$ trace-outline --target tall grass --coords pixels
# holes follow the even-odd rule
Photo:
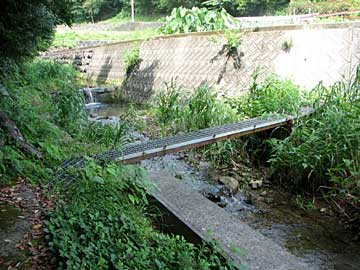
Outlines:
[[[300,88],[289,80],[283,80],[275,75],[270,76],[260,83],[258,80],[260,73],[256,72],[253,77],[253,81],[246,95],[232,102],[237,108],[238,112],[245,114],[248,117],[257,117],[266,114],[276,113],[277,114],[296,114],[300,108],[303,101],[303,97]]]
[[[182,88],[177,86],[175,82],[167,83],[156,99],[155,110],[155,114],[158,122],[166,134],[172,134],[180,132],[188,132],[224,124],[240,121],[248,117],[256,117],[271,113],[285,113],[290,114],[298,111],[303,101],[303,97],[299,88],[288,80],[284,81],[275,76],[271,76],[260,84],[257,79],[258,75],[255,75],[250,89],[248,94],[236,99],[220,99],[212,88],[205,84],[194,89],[193,93],[187,96]],[[211,160],[215,166],[231,165],[235,159],[244,157],[244,149],[246,148],[243,141],[239,140],[232,140],[221,142],[202,148],[200,151],[206,159]]]
[[[186,97],[184,90],[173,82],[165,84],[165,88],[161,91],[156,99],[157,101],[155,114],[160,125],[166,128],[168,127],[172,133],[181,132],[187,132],[232,122],[239,120],[236,110],[232,109],[225,101],[218,98],[214,90],[206,84],[204,84],[196,88],[193,93]]]
[[[321,186],[329,188],[332,192],[346,197],[358,203],[360,194],[360,168],[359,164],[360,152],[360,98],[359,94],[360,78],[360,69],[350,81],[341,81],[328,88],[320,84],[313,91],[313,96],[317,97],[313,105],[317,111],[313,116],[300,120],[295,127],[293,132],[286,140],[272,140],[271,144],[274,151],[270,163],[275,174],[282,179],[290,182],[300,188],[310,188],[314,191]]]

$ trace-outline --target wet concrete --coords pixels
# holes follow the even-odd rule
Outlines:
[[[21,210],[14,206],[12,206],[2,202],[0,202],[0,270],[7,269],[9,264],[14,265],[19,262],[25,259],[24,255],[16,246],[21,240],[30,227],[30,223],[25,218],[22,214]]]

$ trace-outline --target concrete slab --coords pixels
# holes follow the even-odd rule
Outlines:
[[[310,268],[301,259],[296,257],[274,242],[251,228],[246,224],[240,221],[224,210],[184,183],[169,174],[161,172],[162,173],[151,172],[149,175],[150,180],[154,182],[158,188],[152,195],[164,206],[195,233],[203,239],[215,239],[234,262],[237,265],[241,263],[247,270],[301,270]],[[234,250],[241,251],[234,253]]]

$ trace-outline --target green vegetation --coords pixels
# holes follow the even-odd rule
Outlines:
[[[127,32],[107,31],[75,31],[69,30],[62,32],[56,32],[54,40],[52,46],[56,47],[60,47],[72,48],[78,46],[80,41],[110,41],[114,42],[121,41],[125,41],[143,39],[147,39],[159,36],[159,34],[156,29],[144,29],[146,30],[131,31]]]
[[[288,114],[296,113],[305,100],[301,93],[300,89],[289,81],[283,81],[273,75],[261,83],[257,83],[257,74],[248,94],[238,99],[225,100],[217,97],[212,88],[207,85],[203,85],[195,89],[192,95],[186,97],[183,90],[173,82],[166,84],[163,90],[159,93],[155,107],[155,116],[164,133],[170,134],[193,131],[200,129],[239,121],[251,117],[257,117],[273,113]],[[231,165],[234,160],[243,159],[245,154],[244,150],[246,142],[239,140],[230,140],[232,141],[219,142],[201,149],[200,154],[205,158],[211,161],[216,167],[227,166]]]
[[[47,240],[58,261],[60,269],[171,269],[175,268],[190,269],[233,269],[232,265],[225,261],[214,245],[195,246],[185,241],[182,237],[163,234],[154,228],[155,224],[151,217],[145,191],[151,187],[146,181],[146,176],[143,170],[137,167],[114,164],[99,164],[86,157],[86,167],[68,170],[61,178],[54,177],[54,171],[60,162],[75,155],[85,156],[111,148],[120,148],[128,138],[127,133],[131,128],[133,123],[128,116],[119,126],[103,126],[99,124],[89,123],[83,109],[83,99],[78,89],[81,82],[79,75],[72,67],[45,60],[36,60],[20,66],[13,76],[7,78],[1,91],[0,110],[7,113],[17,124],[27,140],[43,155],[44,159],[37,159],[21,150],[1,127],[0,130],[0,170],[2,184],[9,184],[20,176],[24,177],[33,184],[42,187],[47,187],[49,178],[54,180],[50,193],[55,209],[50,212],[46,226]]]
[[[18,63],[34,56],[40,50],[44,50],[49,46],[54,33],[54,28],[56,24],[65,23],[69,24],[73,21],[70,12],[70,2],[65,0],[55,1],[39,0],[35,1],[27,0],[6,0],[2,2],[2,8],[0,12],[0,36],[1,40],[0,49],[0,76],[7,72],[10,72],[15,63]],[[31,19],[28,18],[31,13]]]
[[[153,228],[152,220],[146,217],[148,205],[145,190],[149,185],[144,181],[145,173],[141,168],[130,166],[123,167],[116,164],[110,164],[104,167],[100,167],[93,161],[89,161],[86,168],[76,173],[77,181],[66,190],[66,199],[60,202],[56,208],[51,214],[46,229],[52,250],[61,258],[59,269],[191,269],[234,269],[227,263],[222,263],[223,259],[213,249],[206,246],[199,247],[189,243],[179,236],[171,236],[161,233]]]
[[[303,0],[293,0],[289,5],[289,10],[296,13],[296,14],[307,13],[310,11],[313,13],[327,14],[337,12],[352,10],[358,10],[360,7],[360,2],[357,0],[313,0],[309,1]]]
[[[138,21],[148,21],[149,19],[156,20],[160,17],[171,12],[175,8],[183,7],[188,9],[205,7],[212,10],[219,10],[223,9],[234,16],[257,16],[274,14],[277,12],[285,10],[290,1],[288,0],[203,0],[192,0],[188,1],[180,0],[154,0],[150,1],[146,0],[135,0],[135,12]],[[110,19],[111,22],[117,22],[130,17],[130,1],[122,0],[115,1],[107,0],[74,0],[73,5],[72,12],[77,22],[90,21],[90,22],[106,20],[112,17],[117,17],[114,20]]]
[[[281,179],[293,183],[296,187],[311,189],[315,191],[321,186],[326,189],[328,187],[333,195],[339,195],[352,201],[358,205],[360,196],[360,188],[359,175],[360,171],[359,162],[360,153],[359,148],[360,139],[359,135],[360,119],[359,92],[360,74],[358,70],[357,76],[351,82],[338,82],[331,87],[327,88],[320,84],[315,90],[317,99],[314,105],[316,111],[314,115],[298,122],[293,132],[289,137],[282,141],[276,140],[271,141],[274,151],[273,156],[270,162],[275,174],[281,177]]]
[[[213,10],[209,10],[206,8],[199,8],[195,7],[191,9],[181,7],[173,9],[173,10],[170,16],[166,17],[164,25],[160,29],[161,32],[165,34],[183,33],[194,32],[199,32],[216,30],[220,30],[230,28],[235,28],[240,24],[234,18],[223,9],[219,11]]]
[[[138,48],[134,48],[131,50],[126,52],[123,57],[124,58],[124,62],[127,77],[128,76],[130,76],[132,72],[134,72],[137,68],[139,65],[141,61],[140,56],[140,49]]]
[[[225,47],[229,54],[236,52],[240,48],[241,42],[240,34],[234,31],[228,30],[226,32],[225,30],[224,36],[226,40],[226,41]]]
[[[247,94],[237,100],[232,102],[233,106],[237,108],[238,112],[244,114],[248,117],[255,117],[270,113],[285,114],[296,114],[304,101],[304,98],[298,86],[294,84],[289,80],[282,80],[274,75],[267,77],[262,83],[258,83],[258,77],[261,73],[256,72],[253,78],[253,82]]]
[[[191,131],[236,121],[237,118],[236,111],[230,108],[230,106],[218,98],[212,88],[205,84],[195,89],[193,94],[186,98],[181,93],[181,88],[177,86],[175,82],[170,83],[165,85],[165,87],[159,94],[157,98],[158,101],[156,105],[155,113],[158,123],[165,129],[166,133],[176,133],[182,131]]]
[[[8,115],[16,124],[27,140],[40,152],[44,154],[44,158],[40,160],[35,159],[22,151],[4,130],[0,128],[0,140],[3,145],[0,149],[0,173],[5,181],[10,182],[19,175],[23,175],[36,182],[43,182],[51,172],[51,168],[69,156],[80,153],[87,154],[117,146],[121,138],[129,128],[124,124],[117,127],[103,126],[86,121],[86,115],[83,109],[83,98],[77,89],[79,88],[78,74],[72,67],[45,60],[36,60],[18,67],[15,73],[3,81],[4,86],[10,96],[1,96],[0,103],[0,110]]]

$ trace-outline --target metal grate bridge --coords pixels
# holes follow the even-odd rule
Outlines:
[[[235,123],[204,129],[188,133],[152,140],[142,143],[135,143],[126,145],[123,149],[110,150],[96,155],[93,157],[98,160],[115,161],[121,162],[128,164],[137,162],[157,156],[162,156],[171,153],[177,152],[210,144],[220,141],[240,137],[259,132],[291,124],[292,120],[296,119],[296,116],[289,116],[285,117],[276,115],[266,119],[258,118],[254,118]],[[82,158],[75,158],[64,162],[59,166],[63,169],[71,167],[83,167],[86,161]],[[308,108],[301,111],[300,117],[311,114],[312,110]]]

